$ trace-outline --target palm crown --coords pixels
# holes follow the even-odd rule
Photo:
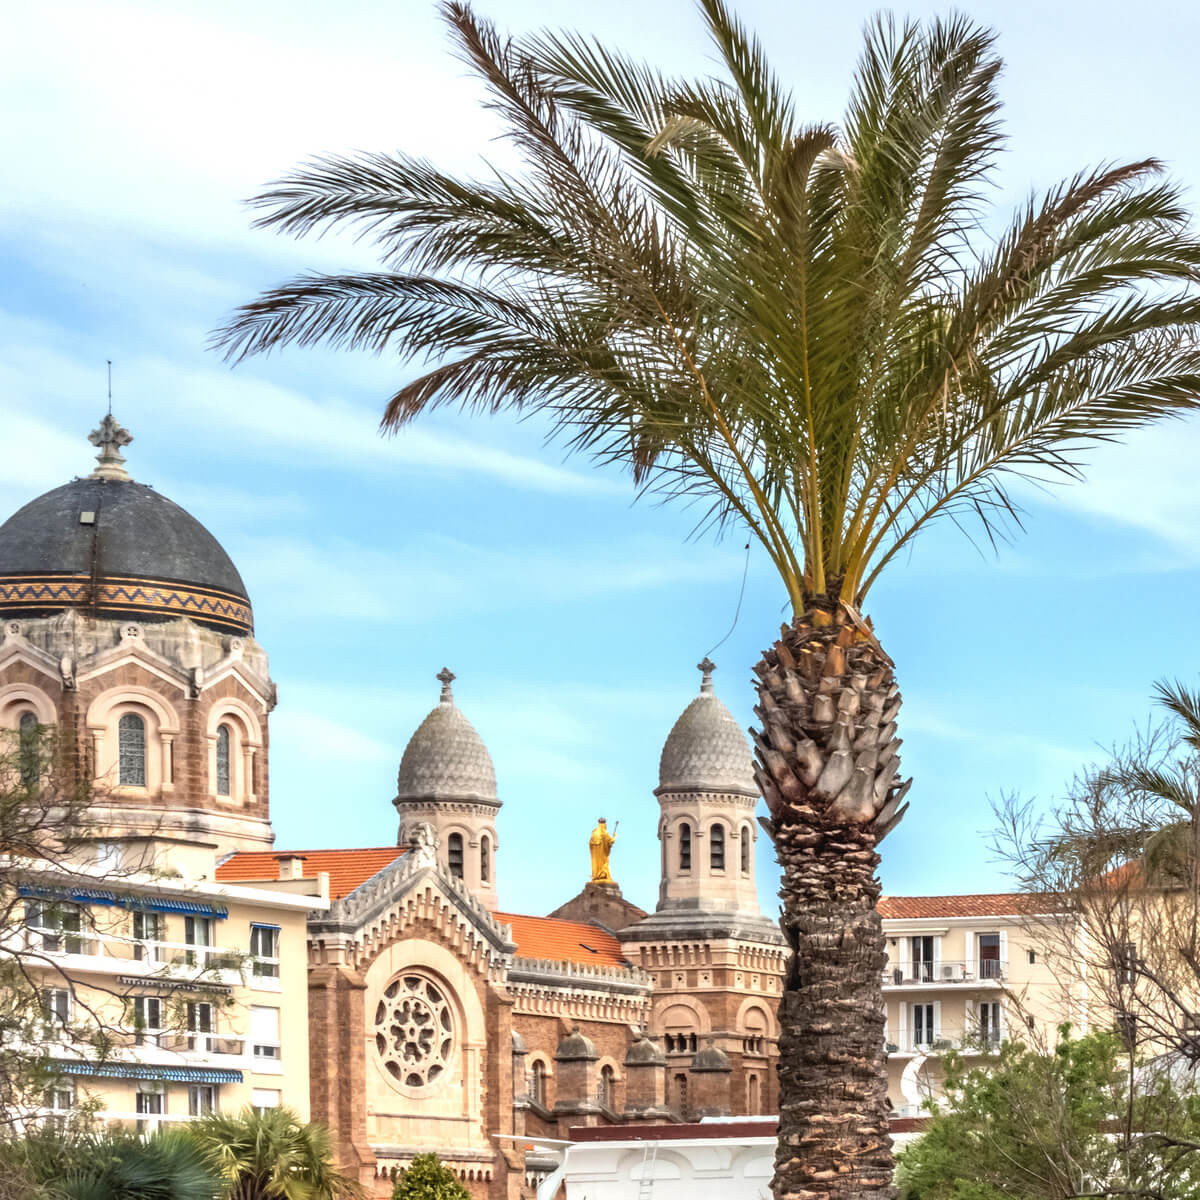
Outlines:
[[[303,275],[241,308],[217,338],[232,357],[317,340],[435,361],[389,400],[383,424],[393,430],[434,405],[544,412],[574,448],[631,466],[638,484],[700,502],[708,520],[742,519],[770,554],[798,611],[808,597],[828,594],[856,604],[895,553],[933,518],[978,518],[989,537],[1015,515],[1013,477],[1078,474],[1080,447],[1197,403],[1200,360],[1192,341],[1200,306],[1193,292],[1200,256],[1178,193],[1152,160],[1083,172],[1025,206],[998,237],[982,224],[990,174],[1001,146],[992,35],[961,18],[900,27],[883,18],[870,25],[843,126],[803,125],[757,43],[719,0],[700,0],[726,75],[694,82],[673,80],[571,33],[505,41],[461,3],[443,7],[465,59],[479,72],[527,170],[480,180],[457,179],[402,153],[315,161],[256,198],[261,224],[301,235],[330,222],[358,223],[377,244],[386,270],[375,274]]]

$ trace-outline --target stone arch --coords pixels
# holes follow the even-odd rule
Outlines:
[[[54,725],[57,721],[57,715],[54,704],[48,695],[39,688],[27,683],[13,683],[0,688],[0,728],[16,729],[21,716],[26,711],[33,711],[39,724],[46,726]]]
[[[236,697],[224,697],[214,702],[208,713],[206,729],[208,793],[211,799],[228,804],[253,804],[256,799],[256,761],[263,745],[262,727],[259,715],[248,704]],[[220,729],[223,724],[230,730],[229,763],[230,791],[223,794],[218,787],[218,750]]]
[[[773,1040],[778,1037],[778,1027],[772,1004],[763,998],[749,997],[743,1001],[739,1008],[735,1022],[735,1029],[742,1034],[750,1033],[757,1023],[750,1014],[756,1014],[761,1022],[761,1027],[767,1037]]]
[[[147,687],[128,684],[105,690],[93,699],[87,710],[86,723],[91,739],[93,773],[96,778],[110,783],[116,793],[152,794],[174,790],[174,741],[180,731],[179,717],[173,706],[157,692]],[[119,740],[118,729],[121,718],[129,713],[138,714],[145,722],[146,752],[146,787],[123,787],[118,782],[117,769]]]

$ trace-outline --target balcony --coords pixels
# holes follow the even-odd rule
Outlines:
[[[45,955],[54,959],[56,966],[69,973],[104,972],[159,979],[196,981],[199,987],[209,984],[231,986],[243,983],[256,962],[245,951],[228,947],[138,939],[118,934],[25,925],[23,950],[35,956]]]
[[[951,960],[890,962],[883,972],[882,983],[886,991],[896,988],[928,988],[963,985],[992,987],[1001,985],[1006,981],[1008,964],[1005,960],[986,959],[984,960],[961,961]]]
[[[965,1027],[961,1026],[936,1029],[932,1035],[918,1037],[911,1028],[902,1031],[889,1027],[885,1034],[885,1047],[889,1057],[899,1057],[938,1053],[951,1050],[966,1054],[986,1054],[997,1050],[1005,1035],[1004,1030],[984,1029],[977,1025]]]

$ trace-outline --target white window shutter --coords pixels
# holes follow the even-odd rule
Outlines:
[[[897,1041],[902,1050],[907,1048],[907,1042],[906,1038],[907,1030],[908,1003],[901,1001],[897,1005],[898,1013],[898,1034]]]
[[[939,981],[942,977],[942,944],[943,940],[941,936],[935,935],[933,942],[934,978]]]
[[[1006,978],[1009,972],[1008,949],[1008,931],[1002,928],[999,932],[999,953],[1001,962],[1000,965],[1001,978]]]
[[[252,1005],[250,1012],[250,1020],[251,1042],[256,1045],[277,1045],[279,1041],[279,1008]]]
[[[965,969],[968,975],[975,975],[975,936],[973,930],[963,930],[964,946],[964,953]]]
[[[933,1030],[932,1041],[942,1040],[942,1005],[940,1001],[933,1002]]]

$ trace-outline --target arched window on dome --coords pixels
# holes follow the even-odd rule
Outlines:
[[[36,713],[30,710],[23,711],[18,720],[18,748],[20,779],[24,788],[31,789],[36,785],[39,773],[38,733],[39,723]]]
[[[447,840],[447,849],[449,873],[455,878],[462,879],[464,875],[464,864],[463,839],[461,833],[451,833]]]
[[[490,882],[491,868],[491,849],[490,840],[487,835],[483,835],[480,840],[480,878],[482,883],[486,884]]]
[[[725,867],[725,834],[724,827],[718,823],[713,825],[710,831],[710,869],[723,871]]]
[[[691,871],[691,845],[692,841],[690,824],[685,822],[680,825],[679,836],[679,870],[684,871]]]
[[[744,825],[741,830],[740,845],[740,867],[743,875],[749,875],[751,867],[752,832],[749,825]]]
[[[146,729],[144,719],[136,713],[127,713],[120,717],[118,725],[118,783],[122,786],[143,787],[147,786],[146,753]]]
[[[217,730],[216,743],[216,794],[223,796],[231,796],[231,754],[232,732],[229,724],[221,724]]]

